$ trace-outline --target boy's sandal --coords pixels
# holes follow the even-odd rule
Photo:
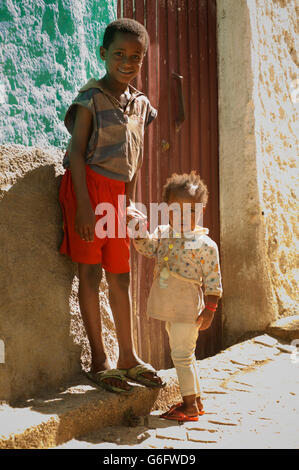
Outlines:
[[[160,383],[160,384],[150,379],[144,377],[143,374],[147,373],[151,373],[152,374],[156,377],[158,377],[157,373],[153,367],[149,364],[140,364],[136,366],[128,369],[120,369],[120,370],[124,375],[127,378],[141,384],[151,388],[162,388],[166,386],[165,382]]]
[[[122,393],[127,394],[132,392],[133,388],[132,386],[127,390],[123,388],[112,385],[104,381],[111,378],[116,379],[120,381],[125,384],[128,384],[124,377],[123,373],[118,369],[110,369],[112,370],[107,370],[95,372],[90,371],[86,372],[87,377],[96,384],[105,390],[116,393]]]

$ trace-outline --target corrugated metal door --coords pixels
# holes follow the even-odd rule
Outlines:
[[[203,224],[210,229],[210,235],[219,245],[218,160],[217,74],[216,39],[216,0],[118,0],[118,17],[131,17],[145,25],[150,37],[151,45],[141,72],[134,85],[145,93],[159,112],[159,116],[147,130],[143,165],[138,183],[137,199],[147,205],[151,202],[161,201],[161,192],[166,179],[174,172],[187,172],[197,169],[209,188],[209,201]],[[132,295],[136,344],[138,352],[142,359],[151,363],[158,368],[166,368],[172,366],[164,322],[146,318],[146,303],[152,279],[153,262],[140,256],[132,248]],[[221,304],[210,330],[200,333],[196,353],[198,359],[217,353],[221,348]]]

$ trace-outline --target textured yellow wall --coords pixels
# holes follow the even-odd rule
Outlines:
[[[262,0],[257,1],[248,1],[252,34],[252,66],[254,77],[253,100],[255,111],[255,130],[259,194],[261,207],[264,213],[266,242],[266,263],[269,269],[272,286],[277,303],[277,314],[282,316],[295,314],[298,303],[298,204],[298,170],[297,166],[299,151],[299,54],[298,45],[299,4],[294,0]]]
[[[232,0],[217,0],[218,29],[218,72],[219,86],[220,182],[221,256],[224,292],[223,311],[224,341],[230,344],[246,333],[262,331],[273,321],[282,316],[295,314],[297,284],[295,279],[296,267],[295,254],[297,245],[296,226],[296,173],[295,162],[298,157],[298,106],[295,89],[299,82],[296,42],[296,15],[295,0],[250,0],[239,2]]]

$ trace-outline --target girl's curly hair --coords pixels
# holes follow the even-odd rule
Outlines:
[[[206,185],[198,174],[194,170],[187,174],[188,173],[180,174],[173,173],[170,178],[167,179],[166,183],[163,188],[162,195],[163,201],[168,203],[171,193],[186,193],[187,195],[196,199],[196,201],[206,205],[208,200],[208,189]]]

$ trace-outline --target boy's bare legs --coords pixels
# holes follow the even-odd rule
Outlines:
[[[119,349],[118,368],[125,369],[137,365],[138,361],[134,350],[131,323],[131,302],[129,290],[130,279],[129,278],[129,273],[117,274],[111,273],[106,271],[106,275],[109,291],[109,302],[113,315],[118,339]]]
[[[122,273],[120,274],[110,273],[106,271],[106,277],[109,288],[109,299],[114,318],[119,346],[119,350],[118,369],[128,369],[142,363],[136,354],[134,349],[132,328],[131,309],[131,303],[129,287],[130,285],[130,273]],[[143,376],[157,383],[162,383],[160,378],[155,376],[151,373],[145,373]]]
[[[102,339],[102,334],[100,310],[99,305],[99,287],[102,276],[102,268],[101,264],[93,265],[78,263],[79,279],[79,301],[81,313],[90,345],[92,357],[92,370],[96,372],[109,369],[108,363]],[[106,277],[109,287],[109,294],[110,304],[115,321],[119,346],[119,354],[118,367],[124,369],[130,368],[135,366],[141,362],[136,355],[133,344],[131,321],[131,302],[129,292],[129,286],[130,280],[129,273],[121,274],[114,274],[106,272]],[[111,385],[116,386],[127,389],[131,387],[116,379],[112,378],[105,381]],[[144,374],[145,377],[160,383],[162,379],[153,377],[153,374]]]
[[[92,363],[91,370],[95,372],[109,369],[109,367],[102,339],[102,335],[101,320],[99,304],[99,287],[102,276],[102,268],[101,264],[93,265],[78,263],[79,279],[79,298],[80,310],[90,345],[92,358]],[[116,379],[107,379],[107,383],[123,388],[128,389],[131,387]]]

